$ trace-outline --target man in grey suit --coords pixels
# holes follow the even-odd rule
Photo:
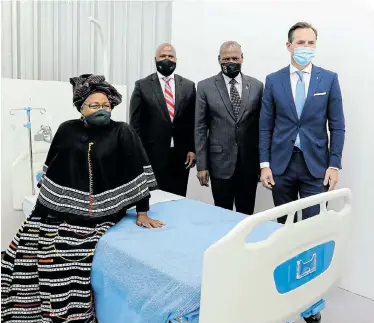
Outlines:
[[[253,214],[254,210],[257,186],[260,172],[259,163],[259,119],[263,88],[263,83],[254,78],[241,74],[241,66],[243,62],[243,56],[240,45],[236,42],[230,41],[222,44],[218,60],[222,70],[219,74],[198,83],[195,117],[195,143],[198,178],[201,185],[208,186],[209,178],[211,179],[213,197],[216,206],[232,210],[235,203],[236,211],[249,215]]]

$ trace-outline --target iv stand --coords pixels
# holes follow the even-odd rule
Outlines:
[[[89,21],[94,24],[97,28],[99,33],[101,44],[102,49],[103,53],[103,59],[104,77],[105,75],[107,81],[109,81],[109,71],[108,52],[108,46],[105,39],[100,22],[96,19],[92,17],[88,17]]]
[[[11,115],[15,115],[16,110],[17,111],[26,111],[27,117],[27,123],[24,124],[24,127],[28,129],[29,146],[30,166],[30,171],[32,190],[32,195],[35,195],[34,174],[33,160],[32,143],[31,122],[31,110],[39,110],[41,114],[45,114],[46,110],[41,108],[37,108],[25,107],[26,108],[15,109],[11,109],[10,112]]]

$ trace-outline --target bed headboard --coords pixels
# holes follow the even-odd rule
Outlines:
[[[341,189],[306,198],[250,216],[242,221],[220,240],[208,248],[204,254],[200,311],[199,323],[226,323],[230,322],[267,323],[285,322],[300,317],[301,313],[320,301],[331,288],[336,285],[341,275],[343,259],[347,257],[347,246],[351,221],[351,190]],[[261,223],[276,219],[288,213],[287,223],[262,242],[247,243],[246,239],[252,230]],[[317,204],[321,206],[320,214],[312,218],[293,224],[293,217],[295,212]],[[326,202],[340,198],[344,199],[344,207],[341,211],[326,210]]]

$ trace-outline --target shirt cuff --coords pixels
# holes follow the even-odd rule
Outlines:
[[[330,166],[329,169],[333,169],[338,170],[340,169],[335,167]]]
[[[264,163],[260,163],[260,167],[261,169],[266,168],[270,168],[270,163],[268,162],[262,162]]]

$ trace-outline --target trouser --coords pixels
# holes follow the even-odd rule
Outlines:
[[[274,176],[275,185],[272,189],[272,193],[275,207],[281,205],[297,200],[299,195],[302,199],[303,198],[322,193],[328,191],[328,186],[323,185],[324,178],[316,178],[311,175],[306,164],[303,153],[299,149],[295,148],[290,162],[286,170],[282,175]],[[316,205],[311,207],[307,208],[302,211],[302,220],[316,215],[320,212],[320,205]],[[287,215],[277,219],[279,223],[286,223]],[[294,217],[294,222],[298,221],[296,213]]]
[[[258,181],[258,175],[248,175],[242,168],[237,166],[232,177],[228,179],[211,178],[212,192],[215,205],[229,210],[233,210],[234,203],[236,211],[244,214],[251,215],[254,213],[255,204]]]
[[[152,167],[158,184],[159,189],[167,192],[182,196],[186,196],[189,174],[189,169],[186,169],[185,160],[186,162],[187,154],[184,157],[173,148],[170,148],[168,153],[167,164],[163,167]]]

